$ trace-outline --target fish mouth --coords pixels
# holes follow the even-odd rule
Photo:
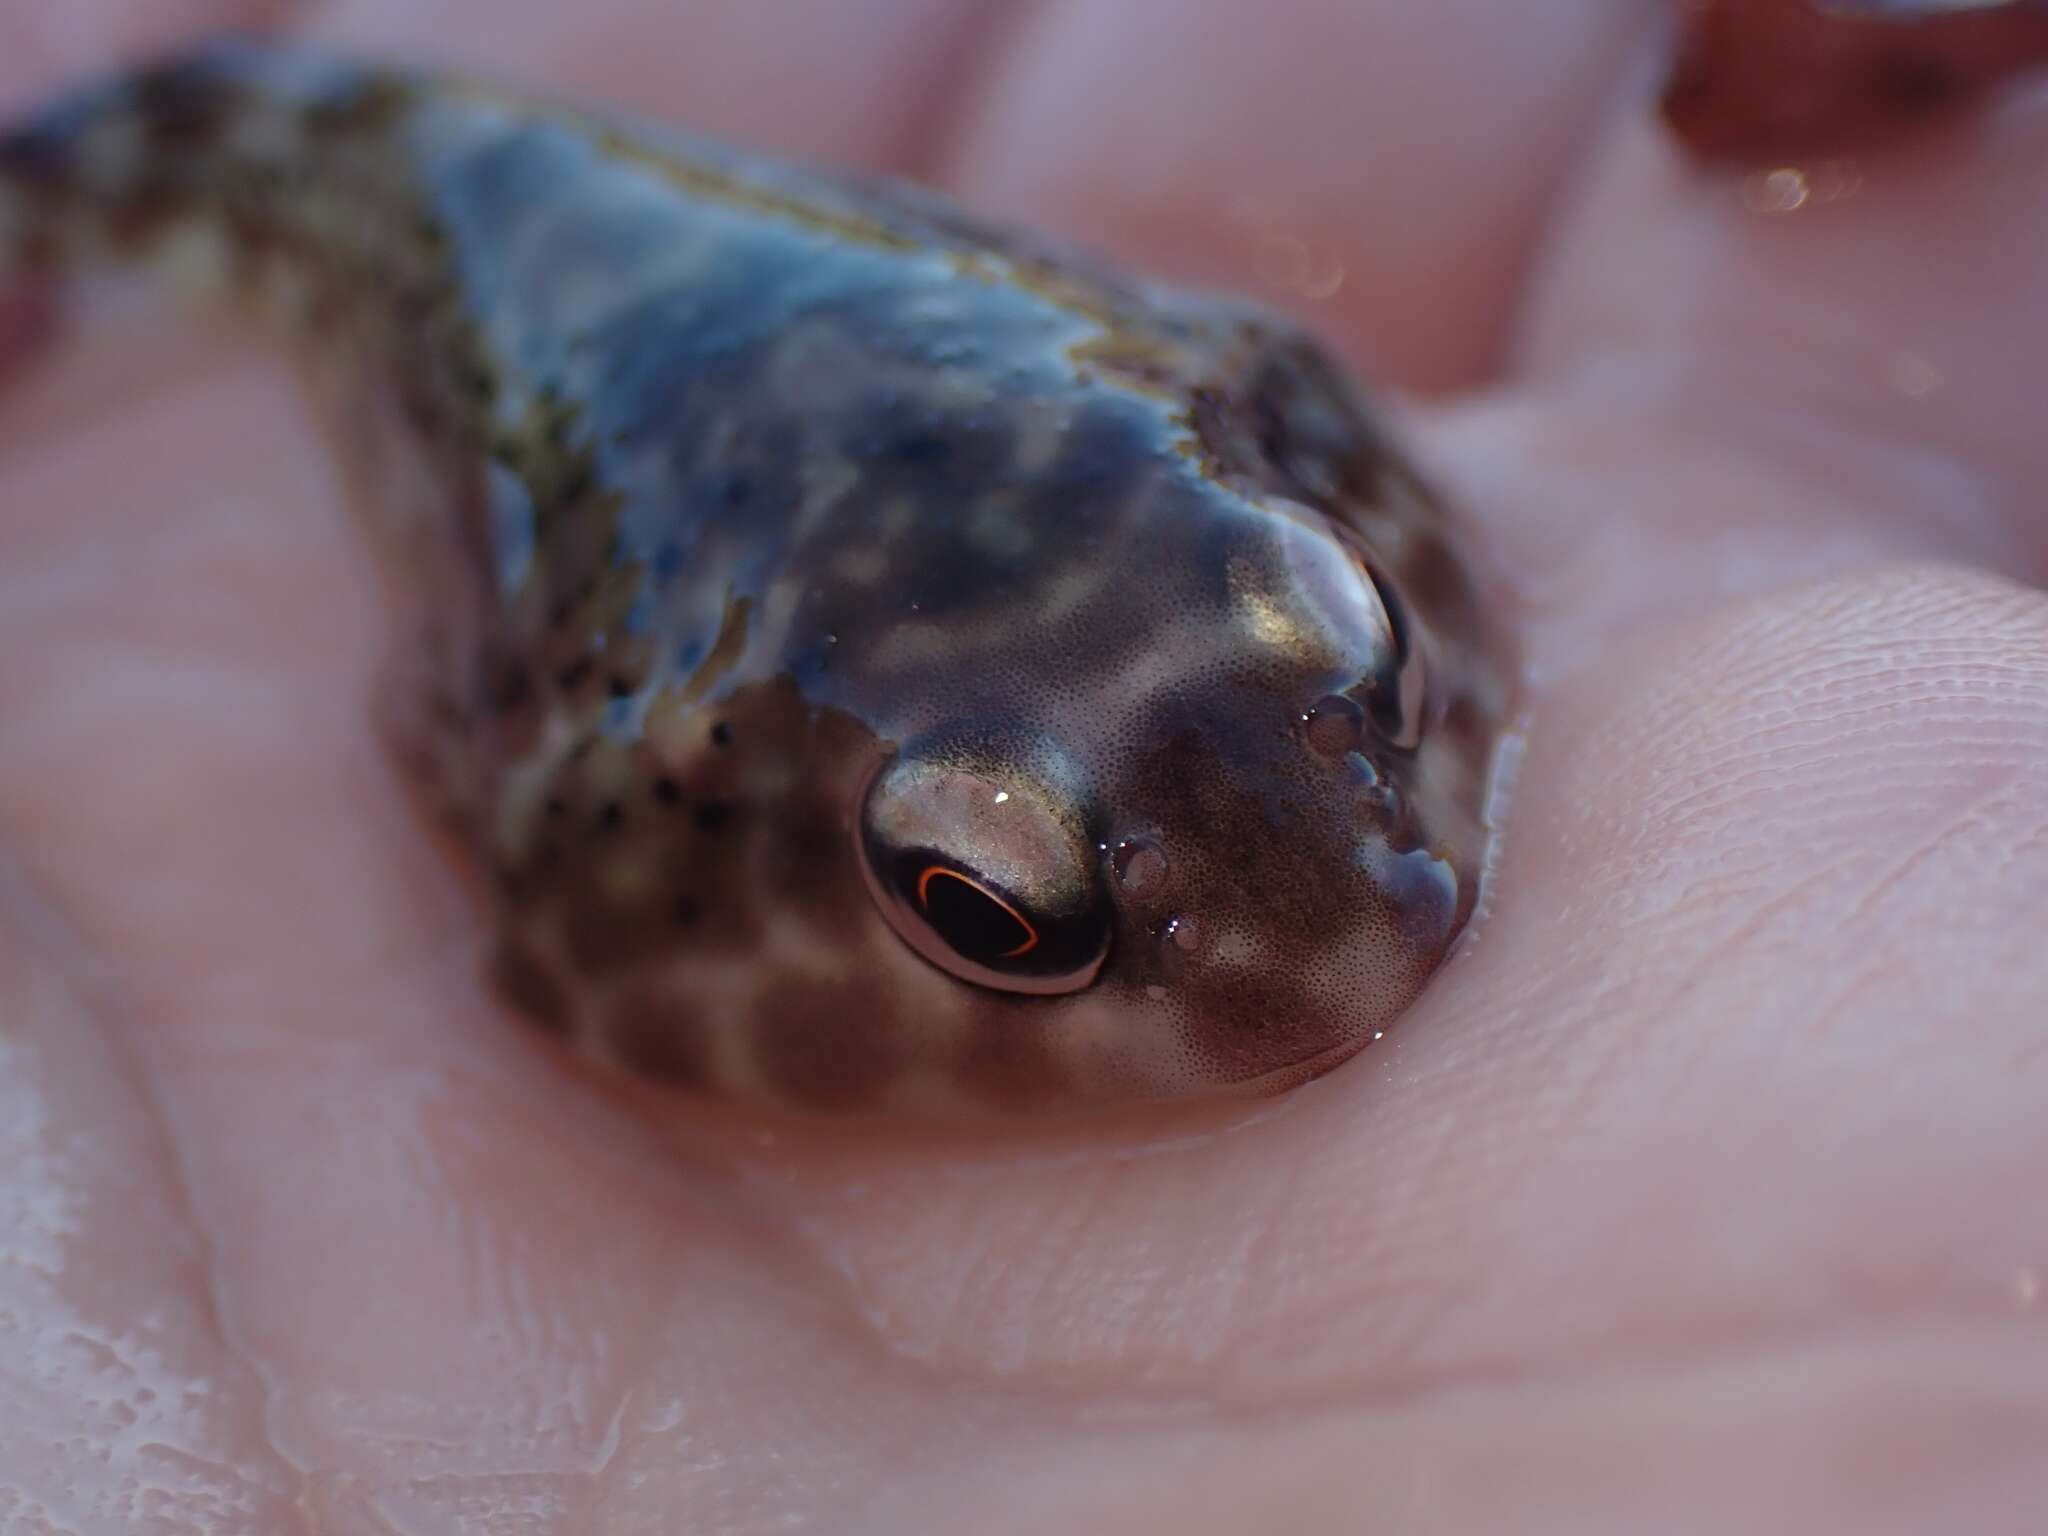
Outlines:
[[[1225,1099],[1270,1097],[1287,1091],[1331,1071],[1382,1038],[1384,1030],[1375,1030],[1358,1037],[1326,1047],[1299,1060],[1268,1071],[1252,1078],[1239,1080],[1224,1086],[1216,1096]]]

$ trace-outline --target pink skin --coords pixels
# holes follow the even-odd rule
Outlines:
[[[1346,269],[1335,295],[1298,305],[1380,376],[1436,394],[1414,427],[1486,525],[1488,562],[1537,675],[1527,751],[1488,911],[1429,997],[1364,1059],[1240,1122],[960,1139],[820,1131],[708,1113],[659,1131],[510,1029],[475,981],[475,912],[365,725],[380,619],[322,440],[276,361],[222,329],[126,310],[13,383],[0,434],[0,1524],[76,1532],[815,1531],[2022,1531],[2048,1500],[2048,609],[2041,339],[2048,331],[2048,96],[1927,137],[1771,214],[1772,188],[1678,164],[1646,110],[1658,16],[1634,0],[1323,4],[1188,0],[1051,0],[1031,13],[926,0],[864,0],[764,30],[771,6],[356,1],[319,14],[335,37],[435,53],[794,150],[921,170],[975,202],[1177,274],[1240,282]],[[0,98],[11,104],[226,7],[3,0]]]

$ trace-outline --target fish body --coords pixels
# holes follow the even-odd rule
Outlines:
[[[492,878],[504,995],[581,1050],[633,1075],[727,1099],[839,1112],[963,1115],[1276,1091],[1336,1064],[1386,1028],[1438,968],[1473,909],[1509,676],[1439,505],[1325,356],[1294,329],[1247,307],[1167,293],[993,232],[921,191],[805,171],[673,134],[286,45],[230,42],[84,90],[0,137],[0,270],[55,280],[99,260],[168,262],[282,320],[337,401],[376,536],[407,596],[412,750]]]

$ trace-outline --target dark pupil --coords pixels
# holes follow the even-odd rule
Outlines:
[[[964,958],[983,963],[999,961],[1028,943],[1032,936],[1029,929],[999,903],[964,878],[944,871],[935,874],[925,883],[923,909],[934,930]]]

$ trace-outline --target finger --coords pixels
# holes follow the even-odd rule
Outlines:
[[[224,329],[187,326],[163,372],[71,432],[11,441],[0,479],[7,507],[0,585],[8,644],[0,668],[0,708],[14,722],[0,766],[0,825],[34,855],[54,897],[140,996],[183,987],[188,1012],[142,1040],[144,1053],[175,1048],[188,1026],[235,1049],[244,1043],[208,988],[234,994],[262,975],[297,989],[307,955],[343,948],[327,986],[343,979],[452,929],[455,897],[444,881],[400,880],[400,905],[358,903],[347,879],[366,850],[418,872],[435,863],[360,710],[380,644],[380,606],[360,542],[349,537],[315,432],[279,374]],[[150,360],[89,345],[69,355],[33,393],[92,397],[91,378]],[[321,872],[296,902],[281,899],[292,870]],[[207,442],[235,444],[232,452],[192,453]],[[47,419],[36,397],[23,414]]]
[[[1254,11],[1225,0],[1185,3],[1066,0],[1039,9],[966,111],[946,179],[974,201],[1055,230],[1177,279],[1259,294],[1297,310],[1391,382],[1439,391],[1487,376],[1554,195],[1566,181],[1655,11],[1632,0],[1575,0],[1538,9],[1467,0],[1423,7],[1389,3],[1333,5],[1304,0]]]
[[[979,53],[1004,12],[994,0],[863,0],[790,12],[726,0],[659,6],[614,0],[567,8],[540,0],[434,0],[339,0],[320,18],[320,34],[381,57],[427,60],[568,95],[582,104],[634,111],[760,147],[871,170],[914,170],[931,163],[935,137],[953,94],[976,75]]]
[[[2048,319],[2048,271],[2036,257],[2048,238],[2048,212],[2037,193],[2048,167],[2048,91],[2035,87],[1888,151],[1732,172],[1698,170],[1682,160],[1646,113],[1614,138],[1537,279],[1517,361],[1523,377],[1553,393],[1585,394],[1590,410],[1647,389],[1740,450],[1784,457],[1789,421],[1803,422],[1794,452],[1855,486],[1874,523],[1915,517],[1944,534],[1950,553],[2038,582],[2048,570],[2048,521],[2039,516],[2040,488],[2048,482],[2048,437],[2040,431],[2040,335]],[[1644,497],[1640,516],[1660,520],[1659,501]]]

